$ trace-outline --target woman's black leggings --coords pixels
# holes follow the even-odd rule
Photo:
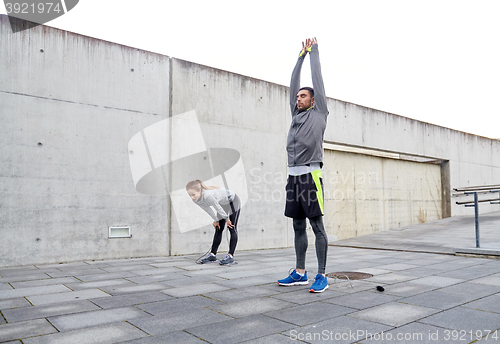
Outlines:
[[[230,235],[229,249],[228,254],[234,255],[238,239],[237,224],[239,217],[241,204],[239,198],[236,194],[235,197],[231,203],[227,205],[221,205],[225,212],[229,214],[229,218],[234,227],[232,228],[228,228]],[[218,249],[220,244],[222,240],[222,234],[226,224],[226,219],[219,220],[219,228],[215,230],[211,251],[214,255],[217,254]]]
[[[320,215],[309,219],[309,221],[316,237],[315,245],[318,264],[318,273],[325,274],[328,244],[328,239],[323,225],[322,216]],[[293,219],[293,226],[295,234],[296,265],[296,269],[305,269],[305,263],[306,253],[308,246],[308,240],[306,230],[306,218],[302,219]]]

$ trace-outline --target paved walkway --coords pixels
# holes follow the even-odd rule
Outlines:
[[[391,230],[376,233],[360,237],[343,240],[333,243],[335,245],[354,247],[399,250],[403,250],[416,252],[443,253],[453,254],[457,251],[460,253],[495,254],[500,255],[500,212],[494,212],[486,214],[479,215],[480,241],[481,249],[476,249],[475,228],[475,216],[452,217],[437,221]]]
[[[229,267],[216,264],[196,265],[194,256],[145,258],[141,259],[94,261],[0,269],[0,343],[34,344],[49,343],[79,344],[90,343],[145,343],[248,343],[469,343],[482,336],[481,342],[500,343],[500,259],[469,257],[452,255],[454,247],[474,245],[474,227],[469,224],[471,218],[455,218],[333,243],[329,248],[327,272],[356,271],[373,274],[371,278],[349,282],[330,279],[330,288],[322,294],[310,294],[307,287],[279,287],[275,281],[286,276],[288,269],[294,265],[294,249],[280,249],[237,252],[237,264]],[[481,236],[486,244],[500,241],[497,232],[487,230],[486,222],[493,228],[500,228],[498,213],[482,218],[485,231]],[[316,265],[314,247],[310,247],[307,265],[312,273]],[[383,286],[386,291],[378,292],[375,286]]]

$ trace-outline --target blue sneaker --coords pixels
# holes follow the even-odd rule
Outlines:
[[[323,274],[317,274],[315,278],[315,281],[311,287],[310,292],[315,292],[319,293],[325,291],[327,288],[328,290],[328,282],[327,277],[322,275]]]
[[[295,269],[289,275],[288,277],[284,279],[278,280],[277,284],[284,286],[305,285],[309,284],[307,277],[307,272],[305,272],[303,276],[299,275]]]

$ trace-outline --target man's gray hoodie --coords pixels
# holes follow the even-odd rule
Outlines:
[[[297,166],[313,163],[319,163],[323,166],[323,139],[328,117],[327,101],[321,71],[319,56],[318,45],[314,44],[311,48],[310,55],[311,71],[314,93],[314,106],[303,111],[301,113],[297,107],[296,97],[300,87],[300,75],[303,62],[306,54],[300,55],[292,73],[290,89],[290,103],[292,115],[292,120],[287,139],[288,167]]]

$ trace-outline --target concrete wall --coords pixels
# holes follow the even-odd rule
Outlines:
[[[4,67],[0,81],[0,139],[2,143],[0,157],[0,218],[0,266],[35,264],[83,260],[194,253],[207,251],[212,237],[211,219],[206,217],[207,225],[187,230],[183,229],[180,217],[187,215],[204,220],[194,205],[186,205],[183,215],[175,206],[167,186],[178,185],[206,172],[198,166],[155,165],[155,159],[166,160],[183,150],[195,152],[201,141],[206,152],[216,149],[238,152],[239,179],[245,180],[245,204],[241,212],[239,249],[285,247],[293,245],[291,222],[283,216],[286,175],[285,141],[290,121],[287,87],[43,26],[12,34],[7,15],[0,17],[0,61]],[[447,162],[443,180],[449,179],[448,187],[499,183],[500,161],[500,142],[424,123],[356,105],[329,99],[330,114],[324,141],[346,147],[356,147],[420,158],[438,159]],[[187,113],[197,115],[192,135],[176,131],[172,121]],[[153,192],[142,192],[134,177],[149,172],[165,182],[151,184]],[[108,239],[108,226],[130,225],[132,238]],[[451,215],[471,214],[470,210],[452,205]],[[150,167],[134,170],[133,161],[151,162]],[[153,137],[147,129],[154,127],[164,131]],[[371,158],[370,154],[357,156],[365,165]],[[481,205],[482,212],[497,210],[491,206]],[[215,160],[208,154],[211,170]],[[444,202],[451,196],[443,192]],[[227,246],[224,239],[221,250]]]
[[[139,195],[131,182],[127,144],[134,133],[169,115],[169,80],[170,58],[43,26],[12,34],[7,15],[0,18],[0,55],[2,70],[0,81],[0,138],[1,142],[0,165],[0,237],[0,266],[49,263],[65,261],[157,255],[168,255],[168,198]],[[108,239],[108,226],[131,225],[133,238],[129,239]]]
[[[451,189],[457,187],[496,184],[500,184],[500,141],[478,136],[372,109],[353,104],[330,99],[328,106],[330,111],[329,122],[325,135],[325,141],[349,146],[362,147],[414,157],[433,159],[448,162],[449,174],[449,185]],[[471,214],[471,209],[455,205],[454,198],[451,203],[451,216]],[[498,210],[497,206],[486,204],[481,204],[480,212],[485,213]],[[446,196],[451,199],[449,192]]]

